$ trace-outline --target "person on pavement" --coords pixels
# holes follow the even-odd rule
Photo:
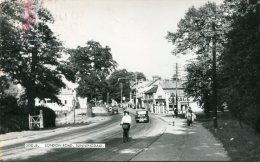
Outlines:
[[[178,115],[178,109],[176,108],[174,108],[174,112],[176,119]]]
[[[123,131],[123,142],[129,141],[129,133],[131,122],[131,116],[130,116],[128,111],[124,111],[124,115],[121,121],[120,125],[122,125]]]
[[[196,115],[195,114],[192,110],[191,107],[189,107],[186,113],[187,123],[189,127],[191,123],[192,124],[195,119],[196,119]]]
[[[189,107],[186,113],[187,123],[187,124],[189,127],[191,123],[192,125],[192,111],[190,107]]]

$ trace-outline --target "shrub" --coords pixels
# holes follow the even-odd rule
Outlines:
[[[2,96],[0,99],[0,134],[9,132],[27,130],[29,129],[29,121],[28,117],[29,115],[27,111],[26,110],[26,106],[18,106],[17,101],[17,100],[14,96],[10,96],[6,95],[8,96]],[[51,109],[46,107],[41,106],[37,106],[37,107],[30,111],[30,115],[38,115],[40,114],[40,110],[42,110],[43,114],[43,123],[45,128],[48,127],[55,127],[55,122],[56,116],[55,112]]]
[[[28,122],[28,114],[25,113],[24,109],[20,108],[17,104],[17,100],[15,97],[11,96],[2,96],[0,99],[0,133],[6,133],[12,131],[18,131],[25,130],[29,129]]]

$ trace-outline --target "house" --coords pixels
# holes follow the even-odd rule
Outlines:
[[[35,105],[38,106],[44,106],[48,107],[57,112],[60,111],[65,111],[69,112],[73,109],[76,104],[76,91],[74,89],[67,87],[60,91],[59,95],[57,95],[58,99],[61,101],[62,105],[57,104],[57,103],[52,101],[52,100],[47,98],[43,100],[41,100],[37,98],[35,100]]]
[[[141,81],[139,81],[135,88],[136,88],[136,96],[137,106],[138,108],[145,107],[145,92],[150,89],[153,85],[157,85],[159,83],[160,77],[156,76],[153,76],[153,80],[149,81],[148,80],[146,81],[139,82]]]
[[[160,80],[155,84],[152,85],[145,93],[145,98],[144,102],[145,108],[149,109],[151,112],[155,113],[164,114],[173,113],[173,108],[176,107],[176,91],[177,93],[177,104],[179,112],[184,112],[186,108],[189,104],[190,99],[185,96],[184,89],[182,81],[178,80],[176,89],[176,79],[171,79],[173,80]]]

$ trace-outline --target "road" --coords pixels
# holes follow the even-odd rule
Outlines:
[[[133,122],[130,132],[131,141],[123,144],[122,139],[122,129],[120,125],[119,125],[122,115],[115,115],[111,120],[101,124],[93,126],[83,126],[78,129],[72,129],[69,131],[59,132],[55,134],[51,135],[40,135],[29,137],[25,139],[20,139],[14,140],[10,143],[0,148],[1,152],[1,160],[8,161],[54,161],[58,160],[75,161],[128,161],[132,159],[145,150],[155,141],[162,135],[166,128],[166,124],[160,119],[150,114],[150,123],[137,123]],[[25,143],[106,143],[106,148],[91,149],[79,148],[58,148],[54,149],[46,148],[31,148],[29,149],[24,147]],[[134,121],[134,116],[135,115],[131,114],[133,121]]]

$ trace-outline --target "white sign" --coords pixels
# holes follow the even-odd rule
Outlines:
[[[105,144],[101,143],[26,143],[25,146],[25,148],[105,148]]]

